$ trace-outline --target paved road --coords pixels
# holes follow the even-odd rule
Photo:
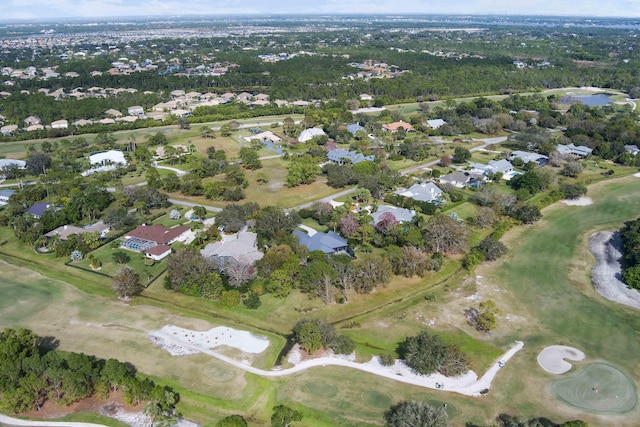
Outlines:
[[[222,209],[217,207],[205,205],[201,203],[196,203],[190,202],[174,199],[168,199],[169,202],[173,204],[190,207],[201,206],[203,206],[206,210],[214,212],[218,212],[222,211]]]
[[[257,127],[255,128],[266,126],[271,126],[272,124],[276,124],[280,125],[284,122],[281,120],[277,121],[267,122],[241,123],[238,129],[250,128]],[[221,126],[214,126],[210,129],[218,132],[221,128]],[[294,123],[297,124],[301,123],[301,120],[294,120]]]

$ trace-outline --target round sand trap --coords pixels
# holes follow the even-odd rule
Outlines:
[[[622,372],[610,365],[601,362],[597,362],[586,366],[578,372],[566,378],[559,379],[553,382],[551,388],[552,393],[559,399],[572,406],[590,411],[622,413],[630,411],[636,406],[637,398],[633,382]]]
[[[572,347],[557,345],[552,346],[548,346],[541,351],[537,358],[539,365],[546,371],[553,374],[562,374],[570,370],[572,366],[570,363],[564,360],[565,359],[576,361],[580,361],[585,359],[585,354],[581,351]]]

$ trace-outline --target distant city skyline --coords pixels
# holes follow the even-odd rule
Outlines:
[[[452,14],[537,15],[582,16],[605,17],[640,17],[640,0],[585,0],[581,2],[565,0],[451,0],[444,2],[429,0],[332,0],[305,2],[286,0],[151,0],[147,1],[131,0],[0,0],[1,14],[0,21],[29,21],[66,18],[100,18],[134,16],[226,15],[295,14],[319,14],[324,15],[347,14]]]

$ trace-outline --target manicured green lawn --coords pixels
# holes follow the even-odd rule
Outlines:
[[[588,250],[588,237],[597,230],[618,230],[624,221],[637,217],[640,213],[640,180],[635,176],[596,184],[589,189],[589,195],[595,200],[593,205],[575,208],[557,204],[545,210],[543,220],[534,225],[514,232],[510,239],[511,253],[485,280],[495,281],[513,294],[519,315],[534,319],[527,328],[512,332],[511,338],[525,340],[527,352],[532,355],[516,361],[523,374],[509,379],[498,392],[518,413],[556,416],[566,412],[547,392],[534,394],[518,399],[514,391],[519,387],[539,388],[548,382],[532,360],[544,346],[563,343],[584,351],[590,361],[601,359],[619,367],[638,384],[639,377],[637,367],[640,362],[640,343],[637,338],[640,327],[640,315],[637,311],[606,300],[596,294],[590,283],[589,272],[593,259]],[[618,421],[619,425],[634,425],[630,418]],[[630,417],[637,416],[637,408]],[[583,419],[589,420],[588,415],[583,415]]]

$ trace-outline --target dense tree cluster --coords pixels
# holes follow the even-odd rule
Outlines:
[[[39,410],[48,399],[66,405],[93,396],[106,397],[109,392],[122,389],[124,398],[129,404],[136,405],[147,401],[146,412],[153,416],[155,423],[175,417],[175,407],[180,397],[170,387],[153,384],[154,382],[137,374],[134,366],[113,359],[103,360],[81,353],[73,353],[52,349],[57,341],[40,337],[26,329],[5,329],[0,335],[0,407],[4,412],[19,413],[35,409]]]
[[[468,360],[466,355],[455,345],[448,345],[443,342],[441,338],[436,335],[432,335],[425,331],[415,336],[407,337],[400,345],[398,349],[399,355],[413,370],[422,375],[429,375],[435,372],[439,372],[446,376],[457,376],[465,373],[468,369]]]
[[[356,347],[350,337],[343,335],[338,335],[335,330],[334,326],[324,321],[316,319],[312,320],[304,319],[297,323],[293,329],[294,336],[297,342],[303,350],[312,353],[322,348],[326,349],[330,348],[337,354],[351,354]]]
[[[624,257],[622,277],[624,282],[631,288],[640,289],[640,218],[626,223],[620,234],[622,240],[623,256]]]

